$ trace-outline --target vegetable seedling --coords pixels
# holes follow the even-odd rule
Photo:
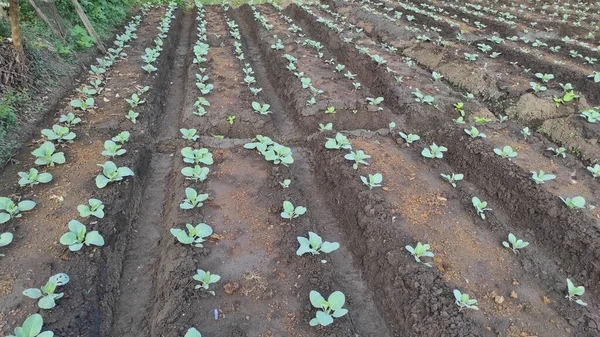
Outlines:
[[[141,99],[137,93],[133,93],[131,97],[125,99],[128,104],[132,107],[136,107],[146,102],[144,101],[146,100]]]
[[[180,134],[181,132],[183,138],[187,140],[189,140],[196,141],[199,137],[199,135],[197,135],[197,130],[192,128],[193,129],[187,129],[183,128],[181,129],[180,130]]]
[[[265,104],[262,105],[258,102],[252,102],[252,107],[254,111],[262,115],[267,115],[272,112],[268,109],[270,109],[270,105],[265,103]]]
[[[228,123],[231,125],[233,125],[235,123],[236,117],[235,115],[229,115],[227,118]]]
[[[472,126],[470,130],[468,129],[464,129],[464,132],[473,138],[486,138],[486,135],[483,133],[479,132],[479,130],[474,126]]]
[[[209,271],[205,271],[201,269],[197,269],[196,273],[193,277],[193,279],[201,283],[199,285],[195,285],[195,289],[202,289],[206,292],[211,294],[215,297],[215,292],[209,290],[210,284],[212,284],[218,282],[221,278],[220,276],[215,274],[211,274]]]
[[[429,244],[423,244],[420,242],[418,242],[415,247],[408,245],[405,246],[405,249],[410,252],[410,254],[414,257],[416,262],[422,263],[426,266],[428,267],[432,267],[431,263],[421,261],[420,257],[429,257],[433,258],[434,257],[434,253],[430,251],[429,252],[430,246]]]
[[[405,140],[406,144],[407,147],[414,142],[420,139],[420,135],[419,137],[418,135],[409,133],[408,135],[402,132],[399,132],[399,135]]]
[[[87,111],[89,109],[93,108],[95,102],[93,98],[90,97],[83,100],[77,99],[71,101],[70,104],[72,107],[77,108],[83,111]]]
[[[585,207],[585,199],[580,196],[576,196],[572,198],[564,198],[560,197],[560,198],[569,208],[574,209],[584,209]]]
[[[0,247],[4,247],[10,244],[13,240],[14,235],[10,232],[0,233]],[[5,256],[4,254],[0,254],[0,257],[4,257]]]
[[[105,149],[102,153],[103,156],[105,156],[113,158],[116,156],[120,156],[126,153],[126,149],[122,149],[122,145],[120,145],[111,140],[106,140],[104,143],[104,147]]]
[[[345,301],[345,295],[339,291],[332,292],[326,301],[319,292],[312,290],[309,296],[311,304],[316,308],[321,310],[317,311],[316,316],[309,322],[310,326],[315,326],[319,325],[323,326],[327,326],[333,323],[333,319],[341,317],[347,314],[348,310],[343,308]]]
[[[571,301],[575,300],[576,303],[583,306],[587,306],[587,303],[581,300],[582,299],[577,299],[577,297],[581,296],[585,293],[585,289],[584,286],[575,286],[570,279],[566,279],[568,289],[568,293],[565,297],[569,299],[569,301]]]
[[[311,253],[312,255],[316,255],[321,253],[325,253],[327,254],[338,249],[340,247],[339,243],[335,242],[323,242],[322,238],[318,235],[313,232],[308,232],[308,238],[304,237],[296,237],[300,245],[296,253],[299,257],[307,253]]]
[[[334,124],[330,123],[325,124],[319,123],[319,132],[328,131],[332,130]]]
[[[354,161],[353,167],[355,170],[358,169],[360,163],[361,164],[368,166],[370,164],[365,160],[371,158],[371,156],[366,154],[361,150],[355,151],[357,152],[352,151],[344,156],[345,159],[352,161]]]
[[[185,147],[180,151],[183,158],[184,162],[194,164],[199,164],[201,163],[207,165],[212,165],[214,161],[212,155],[208,149],[204,148],[198,149],[194,149],[190,147]]]
[[[380,105],[384,100],[384,98],[382,97],[378,97],[374,98],[370,97],[367,97],[366,99],[369,105],[376,106],[379,111],[383,110],[383,109]]]
[[[593,109],[583,110],[579,116],[583,117],[590,123],[596,123],[600,121],[600,112],[596,110],[596,109],[600,108],[600,107],[597,107]]]
[[[103,238],[98,231],[93,231],[87,232],[86,226],[77,220],[71,220],[68,225],[70,231],[64,234],[60,239],[60,243],[64,245],[68,246],[70,251],[78,251],[82,248],[84,244],[87,246],[93,245],[98,246],[103,246],[105,242]]]
[[[201,333],[195,328],[194,329],[193,327],[188,329],[184,337],[202,337]]]
[[[512,250],[514,254],[518,254],[518,249],[522,249],[528,246],[529,242],[524,241],[520,239],[517,239],[514,234],[510,233],[509,232],[508,238],[508,242],[504,241],[502,242],[503,246]]]
[[[23,217],[21,213],[33,209],[36,205],[35,201],[25,200],[21,201],[16,204],[10,198],[4,197],[0,197],[0,224],[6,223],[13,218],[18,218]]]
[[[291,202],[287,200],[283,202],[283,212],[281,212],[281,216],[282,218],[292,220],[290,219],[296,218],[306,213],[307,209],[303,206],[299,206],[295,207],[294,206]]]
[[[97,199],[90,198],[87,205],[85,204],[78,205],[77,208],[80,217],[85,218],[89,218],[87,217],[93,216],[100,219],[104,217],[104,205],[102,201]]]
[[[342,134],[338,132],[335,137],[336,138],[327,138],[327,142],[325,144],[325,148],[330,149],[352,149],[352,147],[350,142],[347,137]]]
[[[24,187],[28,185],[31,187],[40,183],[49,183],[53,178],[52,174],[48,173],[40,173],[36,168],[30,168],[29,172],[19,172],[18,174],[20,178],[18,184],[19,182],[20,187]]]
[[[76,117],[72,112],[70,112],[66,114],[68,115],[61,115],[60,119],[59,120],[60,123],[64,123],[71,126],[81,123],[81,118]]]
[[[136,112],[132,110],[129,110],[125,118],[129,120],[134,124],[138,123],[137,122],[137,117],[139,117],[139,113]]]
[[[447,181],[454,187],[456,187],[456,182],[459,181],[463,180],[464,176],[465,175],[458,173],[460,174],[451,173],[453,174],[441,174],[441,177]]]
[[[587,169],[592,175],[594,179],[595,178],[600,177],[600,166],[599,164],[595,164],[592,168],[592,166],[588,166]]]
[[[528,127],[524,127],[520,132],[522,136],[526,139],[531,136],[531,133],[529,128]]]
[[[542,184],[548,181],[552,180],[556,178],[556,176],[552,174],[547,174],[542,170],[538,171],[540,172],[532,171],[531,170],[532,176],[532,180],[537,184]]]
[[[291,184],[291,180],[289,179],[285,179],[283,182],[279,182],[279,183],[282,187],[283,188],[289,188],[290,184]]]
[[[554,154],[554,156],[562,156],[562,158],[566,158],[566,148],[562,147],[556,148],[556,149],[552,147],[549,147],[545,150],[552,151]]]
[[[209,172],[209,168],[207,167],[202,167],[198,165],[193,166],[195,167],[184,167],[181,171],[182,175],[186,177],[186,180],[191,180],[197,182],[206,180],[207,176]]]
[[[418,102],[427,104],[432,105],[434,101],[434,97],[429,95],[423,95],[419,89],[415,89],[415,91],[411,93],[415,96],[415,101]]]
[[[459,311],[461,311],[466,308],[466,309],[479,310],[479,308],[474,304],[477,304],[477,300],[473,299],[472,298],[471,300],[469,295],[465,293],[465,294],[461,293],[459,290],[455,289],[453,292],[455,299],[455,304],[459,307]]]
[[[208,225],[204,223],[201,223],[195,226],[190,224],[186,224],[187,233],[185,230],[174,228],[170,229],[171,234],[176,237],[179,242],[183,244],[190,245],[201,248],[204,247],[202,243],[206,241],[206,238],[210,237],[213,233],[213,229]]]
[[[443,146],[438,146],[438,145],[434,143],[428,148],[424,148],[421,153],[422,156],[428,158],[435,158],[439,159],[443,158],[443,153],[447,152],[447,148]]]
[[[433,81],[437,81],[441,80],[444,76],[439,73],[435,71],[433,72],[432,73],[432,79]]]
[[[23,291],[23,294],[28,297],[34,299],[39,299],[38,303],[38,307],[42,309],[50,309],[55,307],[56,303],[55,301],[63,297],[65,293],[55,293],[57,287],[62,286],[67,284],[70,280],[68,275],[63,273],[59,273],[50,277],[46,284],[40,288],[30,288]],[[20,334],[15,330],[17,336],[26,336]],[[52,336],[50,333],[48,336]],[[32,336],[36,336],[35,334]]]
[[[487,208],[487,203],[486,201],[482,201],[477,197],[473,197],[472,199],[472,203],[477,213],[481,218],[485,220],[485,211],[489,211],[493,209]]]
[[[124,144],[129,140],[130,134],[128,131],[122,131],[116,136],[112,138],[112,141],[117,142],[118,142],[123,145]]]
[[[330,106],[326,108],[325,113],[328,114],[335,114],[336,112],[336,108],[334,106]]]
[[[378,173],[374,174],[368,174],[368,177],[362,176],[360,176],[361,181],[371,189],[376,188],[374,187],[379,187],[383,186],[381,185],[383,177],[381,173]]]
[[[117,167],[115,163],[111,161],[108,161],[103,164],[99,164],[97,165],[103,168],[102,173],[97,176],[95,180],[97,187],[101,189],[107,186],[109,183],[119,181],[128,176],[134,176],[134,172],[130,168],[126,167]]]
[[[55,141],[61,142],[72,143],[76,137],[75,133],[70,131],[68,127],[64,126],[57,125],[53,125],[52,129],[43,129],[41,132],[44,137],[49,141]]]
[[[542,82],[547,83],[551,80],[554,79],[554,75],[553,74],[537,73],[536,72],[535,77],[542,80]]]
[[[180,204],[180,208],[185,210],[188,209],[198,208],[202,206],[203,206],[203,202],[207,200],[209,196],[209,194],[198,194],[198,193],[195,189],[187,187],[185,190],[186,199]]]
[[[35,164],[38,165],[46,165],[53,166],[56,164],[62,164],[66,162],[66,160],[63,152],[55,152],[56,149],[54,143],[47,141],[31,153],[32,155],[36,157]]]
[[[53,337],[54,333],[51,331],[45,331],[41,332],[43,324],[43,319],[41,315],[37,314],[33,314],[26,318],[22,326],[14,329],[14,335],[9,335],[6,337]]]
[[[547,90],[547,87],[542,85],[535,82],[530,82],[530,86],[532,90],[536,93],[541,92],[543,92]]]
[[[494,153],[504,158],[513,158],[517,156],[519,154],[515,151],[513,151],[512,147],[508,146],[504,146],[502,150],[501,150],[497,148],[494,149]]]

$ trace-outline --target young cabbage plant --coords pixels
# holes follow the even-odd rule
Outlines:
[[[194,164],[200,164],[211,165],[215,162],[213,160],[212,153],[206,148],[194,149],[190,147],[186,147],[181,150],[181,154],[183,157],[184,162]]]
[[[433,81],[437,81],[441,80],[444,76],[439,73],[435,71],[433,71],[432,74],[432,79]]]
[[[567,152],[566,148],[562,147],[557,148],[549,147],[545,150],[552,151],[554,154],[554,156],[561,156],[562,158],[566,158],[566,152]]]
[[[542,85],[535,82],[530,82],[530,86],[532,90],[536,93],[541,92],[543,92],[547,90],[547,87]]]
[[[528,127],[524,127],[520,132],[522,136],[523,134],[524,139],[526,139],[531,136],[531,133],[529,128]]]
[[[42,316],[38,314],[33,314],[26,318],[22,326],[14,329],[14,335],[9,335],[5,337],[53,337],[54,333],[51,331],[43,331],[42,333],[43,320]]]
[[[366,154],[365,154],[363,150],[359,150],[357,151],[352,151],[344,156],[345,159],[352,161],[354,161],[353,166],[354,170],[358,169],[360,163],[361,164],[368,166],[370,164],[365,160],[371,158],[371,156]]]
[[[64,273],[60,273],[50,277],[46,284],[40,288],[30,288],[23,291],[23,294],[28,297],[34,299],[39,299],[38,303],[38,307],[42,309],[53,309],[56,305],[55,301],[63,297],[65,293],[55,293],[56,288],[67,284],[70,280],[68,275]],[[19,336],[18,332],[16,336]]]
[[[473,197],[472,199],[472,203],[478,215],[483,219],[485,219],[485,211],[489,211],[493,209],[487,208],[487,203],[486,201],[482,201],[477,197]]]
[[[83,111],[87,111],[89,109],[94,108],[94,104],[95,102],[93,98],[90,97],[83,100],[79,99],[72,100],[70,103],[71,107],[77,108]]]
[[[294,161],[291,148],[282,145],[277,143],[273,143],[263,154],[266,161],[271,161],[275,164],[282,164],[286,166],[293,163]]]
[[[377,108],[377,110],[383,110],[383,109],[380,105],[384,100],[384,98],[382,97],[378,97],[374,98],[370,97],[367,97],[366,99],[369,105],[376,106]]]
[[[136,112],[132,110],[129,110],[125,118],[129,120],[134,124],[138,123],[137,122],[137,117],[139,117],[139,113]]]
[[[10,244],[13,240],[14,235],[10,232],[0,233],[0,247],[4,247]],[[4,254],[0,254],[0,257],[4,257],[5,256]]]
[[[579,116],[583,117],[590,123],[595,123],[600,122],[600,111],[596,109],[600,109],[600,107],[597,107],[593,109],[583,110]]]
[[[24,187],[28,185],[31,187],[38,184],[43,183],[49,183],[53,178],[52,174],[48,173],[40,173],[36,168],[30,168],[29,172],[19,172],[18,174],[20,178],[18,184],[19,182],[20,187]]]
[[[494,149],[494,153],[504,158],[513,158],[517,156],[518,154],[517,152],[512,149],[513,148],[507,145],[508,146],[504,146],[502,150],[501,150],[497,148]]]
[[[587,169],[592,175],[594,179],[598,177],[600,177],[600,166],[599,164],[595,164],[592,168],[592,166],[588,166]]]
[[[551,80],[554,79],[554,75],[553,74],[537,73],[536,72],[535,77],[542,80],[542,82],[547,83]]]
[[[96,246],[103,246],[105,242],[104,243],[104,238],[100,235],[98,231],[93,231],[87,232],[86,226],[77,220],[71,220],[68,225],[70,231],[64,234],[60,239],[60,243],[68,247],[70,251],[78,251],[82,248],[84,244],[87,246],[93,245]]]
[[[555,175],[546,173],[542,170],[541,170],[537,172],[535,171],[531,171],[532,175],[532,180],[537,184],[542,184],[548,181],[555,179],[556,177]]]
[[[294,206],[291,202],[287,200],[283,202],[283,212],[281,212],[281,216],[282,218],[292,220],[290,219],[296,218],[306,213],[307,209],[307,208],[303,206],[299,206],[295,207]]]
[[[420,136],[419,135],[408,133],[410,134],[406,134],[402,132],[399,132],[399,135],[405,140],[406,144],[407,147],[414,142],[420,140]]]
[[[289,188],[290,184],[291,184],[291,180],[289,179],[284,179],[284,181],[283,182],[279,182],[280,186],[285,189],[285,188]]]
[[[198,165],[193,166],[195,167],[184,167],[181,171],[182,175],[186,177],[186,180],[191,180],[197,182],[206,180],[207,176],[209,172],[209,168],[207,167],[202,167]]]
[[[560,197],[560,198],[569,208],[574,209],[584,209],[585,207],[585,201],[584,197],[578,196],[576,196],[572,198],[564,198]]]
[[[502,243],[504,247],[511,249],[513,253],[518,254],[518,249],[522,249],[528,246],[529,242],[524,241],[520,239],[517,239],[515,235],[511,233],[509,233],[508,238],[508,243],[507,241],[503,241]]]
[[[195,328],[194,329],[193,327],[188,329],[184,337],[202,337],[201,333]]]
[[[75,138],[76,138],[76,134],[69,129],[68,127],[64,126],[57,125],[53,125],[52,129],[43,129],[41,132],[44,137],[49,141],[55,141],[59,142],[72,143]]]
[[[221,278],[220,276],[215,274],[211,274],[209,271],[205,271],[201,269],[197,269],[196,273],[193,277],[193,279],[201,283],[199,285],[195,285],[195,289],[202,289],[206,292],[212,294],[214,297],[215,293],[215,292],[209,290],[210,284],[212,284],[218,282]]]
[[[347,137],[342,134],[338,132],[335,137],[336,138],[327,138],[327,142],[325,144],[325,148],[330,149],[352,149],[352,147],[350,142]]]
[[[421,261],[422,256],[423,257],[429,257],[433,258],[434,257],[434,253],[428,250],[430,249],[430,245],[428,244],[423,244],[419,241],[415,247],[413,247],[409,245],[405,246],[405,249],[410,252],[413,257],[414,257],[416,262],[422,263],[426,266],[428,267],[432,267],[431,263]]]
[[[466,308],[466,309],[479,310],[478,306],[476,306],[478,300],[472,299],[471,300],[469,295],[465,293],[461,293],[457,288],[453,292],[455,299],[455,304],[459,307],[459,311],[461,311]]]
[[[145,64],[145,65],[141,67],[144,71],[150,73],[154,72],[158,70],[158,68],[157,68],[151,64]]]
[[[319,124],[319,130],[320,132],[327,131],[331,131],[333,128],[333,124],[331,123],[324,124],[320,123]]]
[[[335,114],[337,112],[335,106],[330,106],[326,108],[325,111],[326,114]]]
[[[434,101],[434,97],[429,95],[423,95],[419,89],[415,89],[415,91],[411,93],[415,96],[415,101],[418,102],[427,104],[432,105]]]
[[[76,117],[72,112],[70,112],[66,114],[68,115],[61,115],[60,119],[59,120],[60,123],[64,123],[71,126],[81,123],[81,118]]]
[[[364,184],[370,188],[368,189],[372,189],[376,187],[380,187],[383,185],[381,185],[383,177],[381,173],[377,173],[375,174],[368,174],[368,177],[362,176],[360,176],[360,178],[363,183]]]
[[[203,202],[207,200],[210,194],[200,194],[194,189],[189,187],[185,189],[186,199],[180,204],[180,208],[185,210],[188,209],[199,208],[203,206]]]
[[[435,158],[439,159],[443,158],[443,153],[447,152],[447,148],[443,146],[438,146],[438,145],[434,143],[428,148],[424,148],[421,153],[422,156],[428,158]]]
[[[104,143],[104,147],[105,149],[101,154],[108,157],[113,158],[117,156],[120,156],[126,153],[126,149],[122,149],[122,145],[118,144],[111,140],[106,140]]]
[[[336,291],[330,294],[327,300],[318,292],[313,290],[311,291],[309,296],[311,304],[316,308],[321,310],[317,311],[315,318],[311,319],[310,326],[315,326],[319,325],[323,326],[327,326],[333,323],[334,318],[339,318],[347,314],[348,310],[343,308],[345,301],[345,296],[341,291]]]
[[[213,229],[208,225],[204,223],[199,223],[198,225],[194,226],[190,224],[186,224],[187,233],[185,230],[174,228],[170,229],[171,234],[176,237],[179,242],[183,244],[190,245],[201,248],[204,247],[203,244],[206,240],[206,238],[210,237],[213,233]]]
[[[56,164],[62,164],[66,162],[66,160],[63,152],[55,152],[56,150],[55,145],[51,142],[47,141],[31,153],[32,155],[36,157],[35,164],[38,165],[46,165],[53,166]]]
[[[130,98],[127,98],[125,99],[128,104],[132,107],[136,107],[146,102],[144,101],[146,100],[141,99],[137,93],[133,93]]]
[[[322,238],[318,235],[313,232],[308,232],[308,238],[304,237],[296,237],[300,245],[296,253],[299,256],[309,253],[316,255],[321,253],[325,253],[327,254],[338,249],[340,247],[339,243],[335,242],[323,242]]]
[[[472,126],[470,130],[468,129],[464,129],[464,132],[473,138],[486,138],[486,135],[483,133],[479,132],[479,130],[474,126]]]
[[[180,131],[184,139],[189,140],[196,141],[199,137],[199,135],[197,135],[197,130],[193,128],[192,129],[188,129],[182,128]]]
[[[265,104],[262,105],[258,102],[252,102],[252,107],[254,111],[262,115],[267,115],[272,112],[268,109],[270,109],[270,105],[265,103]]]
[[[594,72],[586,77],[591,78],[592,78],[595,83],[600,83],[600,71],[594,71]]]
[[[587,303],[576,297],[582,296],[585,292],[585,290],[584,286],[575,286],[570,279],[566,279],[568,290],[567,288],[568,292],[565,297],[569,299],[569,301],[571,301],[575,300],[576,303],[583,306],[587,306]]]
[[[448,182],[454,187],[456,187],[456,182],[459,181],[463,180],[464,176],[464,175],[459,173],[457,174],[453,173],[451,174],[441,174],[441,177]]]
[[[124,144],[129,141],[130,133],[127,131],[122,131],[116,136],[111,139],[112,141],[117,142],[123,145]]]
[[[16,204],[10,198],[4,197],[0,197],[0,224],[7,223],[10,219],[23,217],[21,213],[33,209],[36,205],[35,201],[25,200],[21,201]]]
[[[108,161],[103,164],[99,164],[97,165],[103,168],[102,173],[97,176],[95,180],[97,187],[101,189],[107,186],[109,183],[119,181],[128,176],[134,176],[134,172],[130,168],[126,167],[117,167],[115,163],[111,161]]]
[[[88,204],[81,204],[77,206],[77,208],[80,217],[85,218],[89,218],[87,217],[93,216],[97,218],[103,218],[105,214],[104,211],[104,205],[102,201],[97,199],[92,198],[88,200]]]

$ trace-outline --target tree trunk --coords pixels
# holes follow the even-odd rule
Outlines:
[[[48,18],[43,12],[37,5],[34,0],[28,0],[28,1],[42,21],[52,30],[53,34],[57,36],[60,40],[64,41],[64,36],[60,30],[56,28]]]
[[[22,64],[25,60],[20,28],[19,23],[19,5],[18,0],[10,0],[9,5],[9,14],[11,26],[11,30],[12,42],[16,52],[16,58],[17,62]]]
[[[103,53],[107,52],[100,38],[95,31],[83,9],[79,3],[78,0],[72,0],[72,2],[79,16],[87,30],[91,37],[92,36],[96,41],[96,43],[98,47]],[[17,1],[15,0],[10,0],[13,1]]]

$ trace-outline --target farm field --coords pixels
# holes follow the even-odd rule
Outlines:
[[[39,137],[30,140],[0,173],[0,333],[4,336],[43,317],[43,330],[58,336],[303,336],[508,336],[600,336],[600,87],[598,4],[547,5],[540,2],[412,1],[326,0],[278,5],[197,5],[190,9],[144,5],[115,38],[113,47],[79,79],[78,86],[39,126]]]

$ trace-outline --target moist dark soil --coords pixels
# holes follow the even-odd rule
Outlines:
[[[31,166],[30,154],[41,140],[33,138],[17,157],[19,162],[1,172],[0,194],[38,202],[36,208],[1,226],[0,232],[15,232],[15,241],[2,249],[0,284],[0,331],[7,334],[33,312],[43,314],[45,327],[59,336],[183,336],[191,326],[208,336],[375,336],[599,336],[600,268],[599,209],[569,210],[558,197],[584,196],[587,204],[595,207],[600,199],[600,187],[575,154],[558,157],[545,149],[558,146],[539,132],[525,139],[519,117],[501,124],[494,116],[490,101],[465,101],[466,126],[452,123],[458,114],[453,105],[464,98],[458,87],[496,86],[480,92],[479,98],[503,100],[504,108],[519,106],[515,101],[526,96],[520,83],[510,82],[511,68],[497,78],[489,77],[450,53],[455,44],[444,49],[418,44],[379,17],[344,9],[344,15],[356,16],[366,32],[336,33],[305,9],[333,20],[315,5],[289,5],[283,11],[267,4],[255,8],[274,27],[269,32],[258,22],[250,5],[234,9],[206,5],[209,51],[206,69],[216,90],[205,97],[212,103],[205,116],[193,115],[195,101],[200,95],[194,82],[199,65],[192,63],[198,12],[177,9],[154,75],[143,73],[141,56],[153,43],[164,8],[153,9],[142,23],[124,58],[110,69],[96,109],[81,115],[85,123],[72,129],[78,134],[75,143],[59,148],[66,153],[67,164],[47,169],[55,175],[52,183],[19,190],[16,175]],[[106,204],[106,217],[86,224],[104,236],[106,245],[71,253],[57,241],[77,215],[76,207],[93,196]],[[132,168],[136,175],[99,190],[93,180],[98,173],[103,141],[122,130],[131,131],[126,154],[114,162]],[[316,311],[308,301],[311,289],[326,296],[333,291],[343,291],[349,313],[327,327],[309,327]],[[52,310],[38,310],[35,301],[21,295],[23,289],[41,286],[51,275],[61,272],[71,275],[71,282],[61,289],[66,294]],[[214,160],[206,180],[196,182],[184,179],[181,147],[209,148]],[[287,167],[266,161],[259,152],[242,147],[260,133],[292,149],[294,163]],[[189,224],[208,223],[215,231],[201,248],[181,245],[169,231]],[[297,256],[298,238],[312,231],[341,246],[330,254]],[[326,149],[323,144],[339,131],[349,137],[354,151],[363,150],[372,157],[355,169],[342,151]],[[312,96],[286,67],[285,52],[299,59],[297,66],[322,91],[313,107],[305,103]],[[599,131],[564,109],[551,118],[537,116],[529,121],[544,128],[545,123],[568,118],[587,141]],[[151,85],[136,125],[123,118],[129,107],[123,99],[135,92],[135,85]],[[416,261],[404,248],[417,242],[429,243],[434,254],[430,268]],[[222,276],[211,288],[215,295],[196,289],[193,276],[198,268]],[[202,207],[189,210],[180,209],[187,186],[209,195]],[[227,24],[229,18],[239,24],[246,61],[237,61]],[[585,287],[586,308],[566,300],[566,277]],[[244,86],[242,68],[246,62],[253,66],[261,93],[254,98]],[[458,310],[452,290],[458,289],[478,300],[479,311]],[[510,232],[531,243],[517,255],[501,245]],[[308,208],[305,215],[289,220],[280,215],[284,200]],[[379,42],[405,38],[399,45],[418,62],[409,67],[403,53],[384,50]],[[449,147],[442,159],[425,159],[420,152],[433,143]],[[362,90],[353,90],[352,82],[334,70],[335,64],[344,64],[362,84]],[[541,170],[557,175],[553,181],[537,186],[531,179],[531,171]],[[263,117],[250,109],[253,100],[270,103],[273,113]],[[489,204],[485,220],[475,212],[471,199],[475,195]],[[360,177],[382,173],[383,185],[369,190]],[[416,88],[435,97],[435,106],[416,102],[412,93]],[[354,47],[358,46],[385,57],[387,64],[380,67]],[[493,150],[509,144],[520,155],[511,159],[498,157]],[[441,173],[465,173],[455,188],[439,177]],[[201,136],[197,141],[183,140],[179,128],[196,128]],[[62,98],[54,119],[70,110],[69,101],[77,95]],[[323,44],[322,58],[301,39],[312,39]],[[397,133],[418,133],[421,139],[409,146]],[[474,125],[488,137],[473,139],[463,131]],[[381,111],[367,104],[366,97],[384,97]],[[431,81],[431,70],[443,71],[449,82]],[[288,19],[303,29],[304,37],[289,30]],[[319,123],[333,122],[333,131],[319,132]],[[487,116],[489,123],[474,123],[474,116]],[[282,40],[283,50],[271,48],[277,38]],[[328,106],[336,106],[336,114],[323,113]],[[549,139],[564,139],[566,131]],[[292,183],[285,189],[280,183],[287,179]],[[491,66],[501,69],[502,58]],[[232,125],[226,117],[236,115]],[[352,44],[342,40],[352,35]],[[468,70],[474,79],[460,73]]]

